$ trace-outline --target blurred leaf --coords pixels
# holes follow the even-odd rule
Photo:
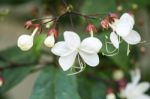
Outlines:
[[[53,68],[45,68],[40,74],[36,81],[35,85],[34,86],[32,94],[30,98],[31,99],[54,99],[54,81],[55,77],[54,79],[55,73],[55,69]]]
[[[105,99],[106,95],[106,87],[107,89],[106,85],[102,84],[104,83],[99,82],[94,84],[93,83],[92,94],[91,92],[92,96],[92,99]]]
[[[0,57],[2,58],[0,64],[1,67],[4,68],[6,67],[6,69],[3,69],[1,72],[2,77],[4,77],[5,82],[3,86],[1,87],[0,88],[0,93],[4,93],[17,84],[25,78],[30,72],[33,68],[32,64],[33,65],[36,62],[38,57],[37,57],[34,55],[32,50],[27,52],[23,52],[19,50],[20,49],[16,47],[12,47],[0,52]],[[12,66],[8,68],[7,67],[7,66]],[[21,67],[16,67],[19,66]],[[29,66],[28,64],[29,62]]]
[[[0,94],[7,92],[9,89],[16,85],[20,82],[29,74],[33,67],[34,66],[27,66],[25,67],[13,68],[12,70],[12,68],[5,70],[1,73],[2,77],[4,77],[4,84],[1,88],[0,86]]]
[[[82,99],[93,99],[91,97],[91,93],[92,83],[87,79],[83,77],[80,77],[78,80],[78,87],[79,93]]]
[[[0,57],[3,58],[4,62],[5,60],[7,64],[7,60],[9,62],[15,63],[19,63],[17,64],[22,63],[30,63],[37,60],[37,57],[34,55],[33,50],[27,51],[28,52],[21,51],[18,47],[14,46],[16,47],[7,48],[6,50],[0,51]]]
[[[33,49],[36,55],[39,56],[40,55],[41,47],[46,37],[46,34],[42,34],[38,36],[35,38],[35,40],[34,44]]]
[[[61,70],[57,71],[55,82],[56,84],[55,85],[55,89],[56,99],[71,99],[69,98],[74,99],[80,99],[80,97],[77,91],[77,82],[75,76],[76,75],[71,76],[67,76],[66,73]]]
[[[112,11],[115,11],[115,0],[84,0],[84,3],[81,9],[81,12],[88,13],[88,14],[99,13],[108,13]]]
[[[49,68],[45,68],[45,70],[41,72],[41,73],[38,78],[35,84],[32,95],[31,95],[30,99],[55,99],[53,98],[60,99],[80,99],[80,96],[78,95],[76,81],[75,76],[68,76],[61,70],[57,70],[51,67]]]
[[[107,15],[108,13],[113,12],[114,12],[116,8],[115,1],[116,0],[84,0],[84,2],[81,8],[81,12],[83,13],[90,14],[100,14],[99,18],[103,18],[102,17]],[[91,22],[95,24],[97,26],[99,26],[100,21],[93,19],[95,20],[91,20]]]

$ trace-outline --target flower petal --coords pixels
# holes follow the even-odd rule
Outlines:
[[[132,25],[136,24],[135,23],[133,16],[128,13],[124,13],[120,18],[120,20],[125,20],[129,22],[131,22]]]
[[[58,56],[64,56],[68,55],[73,52],[71,49],[67,48],[66,43],[63,41],[56,43],[52,49],[51,48],[51,52]]]
[[[134,70],[133,70],[130,72],[132,83],[133,84],[135,85],[138,84],[139,80],[140,82],[141,77],[141,73],[139,69],[138,68]]]
[[[71,68],[71,67],[73,64],[75,60],[77,53],[78,52],[74,52],[66,56],[61,56],[59,59],[59,63],[63,70],[66,71],[70,68]]]
[[[119,47],[119,43],[118,36],[115,34],[117,33],[111,32],[110,37],[111,42],[117,50]]]
[[[81,51],[79,51],[80,56],[81,56],[85,63],[89,65],[90,66],[94,67],[98,65],[99,63],[99,56],[95,53],[96,54],[91,54]]]
[[[119,36],[124,37],[128,35],[133,28],[133,24],[130,24],[132,23],[125,20],[120,20],[117,26],[116,27],[116,32]]]
[[[81,44],[80,46],[80,50],[81,50],[88,53],[98,53],[101,48],[102,48],[102,44],[100,40],[94,37],[87,37],[89,38],[84,39]]]
[[[137,90],[141,93],[143,93],[147,91],[148,91],[148,90],[150,87],[150,83],[146,82],[141,82],[143,83],[138,84],[137,88],[134,90]]]
[[[75,32],[69,31],[65,31],[64,34],[64,38],[67,45],[70,49],[74,49],[73,50],[78,48],[80,44],[80,38]]]
[[[143,94],[139,95],[135,96],[137,97],[133,97],[133,99],[150,99],[150,96],[148,95]]]
[[[141,41],[141,37],[140,37],[139,33],[134,30],[133,30],[125,37],[122,38],[129,44],[133,44],[131,45],[137,44]]]

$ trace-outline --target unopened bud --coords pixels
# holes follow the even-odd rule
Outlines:
[[[114,93],[111,93],[106,95],[106,99],[116,99],[116,97]]]
[[[17,44],[19,48],[23,51],[27,51],[27,50],[31,49],[31,48],[33,45],[33,37],[30,35],[21,35],[18,39],[18,43]]]
[[[50,48],[54,46],[55,42],[55,39],[53,34],[50,35],[46,38],[44,42],[45,46],[50,47]]]
[[[48,35],[49,35],[53,34],[56,39],[58,36],[58,30],[57,32],[56,28],[53,28],[49,30]]]
[[[109,20],[107,19],[105,19],[101,21],[101,24],[102,28],[107,29],[109,28]]]
[[[138,6],[135,2],[133,5],[132,3],[132,7],[134,10],[138,9]]]
[[[95,26],[95,25],[90,23],[90,24],[87,25],[86,30],[88,32],[92,32],[90,31],[94,32],[97,32],[97,30]]]
[[[122,11],[123,10],[123,6],[122,5],[118,5],[120,6],[117,6],[117,11]]]
[[[0,76],[0,87],[3,86],[4,82],[4,78]]]
[[[27,21],[25,24],[25,28],[28,29],[30,29],[33,25],[32,21]]]
[[[112,88],[108,88],[107,91],[106,99],[116,99],[116,97],[114,93]]]
[[[113,73],[113,79],[116,81],[122,80],[124,78],[124,74],[122,70],[115,70]]]

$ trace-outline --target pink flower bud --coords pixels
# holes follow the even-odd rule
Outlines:
[[[96,25],[94,25],[91,23],[87,25],[86,30],[88,32],[92,32],[90,31],[94,32],[97,32],[97,30],[95,26]]]
[[[107,19],[103,19],[105,20],[102,20],[100,24],[101,24],[102,28],[107,29],[109,28],[109,20]]]

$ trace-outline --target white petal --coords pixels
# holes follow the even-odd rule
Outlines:
[[[88,53],[98,53],[101,48],[102,48],[102,44],[100,40],[94,37],[89,37],[85,39],[84,39],[81,44],[80,49],[81,50]]]
[[[96,54],[91,54],[81,51],[79,51],[80,56],[81,56],[85,63],[89,65],[90,66],[94,67],[98,65],[99,63],[99,56],[95,53]]]
[[[131,45],[137,44],[141,41],[141,37],[140,37],[139,33],[133,30],[125,37],[122,38],[129,44],[133,44]]]
[[[118,36],[117,37],[116,33],[112,32],[110,35],[110,39],[112,44],[113,44],[116,49],[120,48],[119,47],[119,43]]]
[[[33,37],[29,35],[21,35],[18,39],[18,40],[17,44],[20,49],[24,51],[26,51],[30,49],[31,49],[31,48],[33,45]]]
[[[120,20],[125,20],[129,22],[131,22],[132,25],[136,24],[135,23],[133,16],[127,13],[124,13],[120,18]]]
[[[74,52],[66,56],[61,56],[59,59],[59,63],[63,70],[65,71],[69,69],[69,67],[70,69],[73,64],[75,60],[77,53],[78,52]]]
[[[128,35],[133,28],[133,24],[132,23],[125,20],[121,20],[121,22],[120,20],[116,27],[116,32],[119,36],[124,37]]]
[[[65,42],[63,41],[56,43],[51,50],[52,53],[58,56],[64,56],[68,55],[73,52],[72,50],[67,47]]]
[[[150,99],[150,96],[149,95],[141,94],[143,95],[139,95],[133,98],[134,99]]]
[[[148,91],[148,90],[150,87],[150,83],[146,82],[141,82],[143,83],[138,84],[137,88],[134,90],[137,90],[141,93],[143,93],[147,91]]]
[[[137,85],[140,80],[141,78],[141,73],[139,69],[138,68],[134,70],[133,70],[130,72],[131,76],[132,83],[136,85],[136,83]]]
[[[80,44],[80,38],[75,32],[69,31],[65,31],[64,34],[64,38],[67,45],[70,49],[74,49],[73,50],[78,48]]]

